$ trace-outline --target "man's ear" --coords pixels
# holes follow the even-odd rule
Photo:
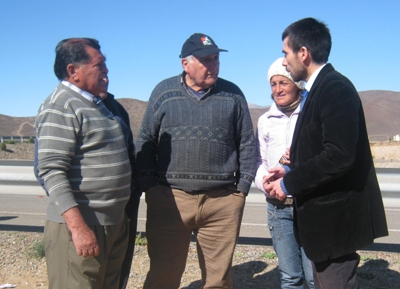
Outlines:
[[[68,64],[67,67],[68,78],[74,80],[75,82],[80,79],[79,78],[79,77],[77,73],[78,67],[73,64]]]
[[[188,71],[188,66],[189,62],[186,58],[182,58],[181,63],[182,63],[182,67],[187,74]]]
[[[312,56],[307,48],[303,46],[304,47],[301,47],[298,53],[298,56],[301,61],[302,61],[304,65],[309,66],[312,61]]]
[[[310,52],[305,46],[301,47],[298,53],[299,56],[303,63],[307,64],[306,65],[312,62],[312,56]]]

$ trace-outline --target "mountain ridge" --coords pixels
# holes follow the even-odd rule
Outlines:
[[[370,139],[375,138],[383,140],[392,139],[394,135],[400,134],[400,92],[381,90],[371,90],[367,91],[360,91],[359,95],[362,102],[366,119],[368,132]],[[0,136],[34,136],[33,128],[35,116],[25,117],[14,117],[0,114]],[[127,111],[130,117],[130,123],[135,139],[138,134],[140,127],[147,105],[147,101],[143,101],[131,98],[120,98],[115,99],[122,104]],[[249,108],[254,128],[256,128],[258,118],[269,109],[269,106],[263,107],[253,104],[249,104]]]

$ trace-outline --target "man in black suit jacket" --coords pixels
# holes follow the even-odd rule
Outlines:
[[[371,154],[362,105],[356,89],[348,79],[334,70],[333,66],[327,63],[331,47],[331,38],[329,30],[325,24],[312,18],[305,18],[294,23],[287,27],[282,36],[284,57],[283,64],[290,73],[294,81],[307,80],[306,90],[310,92],[302,99],[300,115],[297,122],[290,151],[290,166],[273,169],[274,177],[268,181],[266,187],[270,194],[283,201],[288,193],[295,198],[295,227],[297,238],[307,255],[313,262],[315,288],[359,288],[356,272],[359,261],[359,256],[356,251],[372,243],[375,238],[388,235],[386,220],[382,199]]]

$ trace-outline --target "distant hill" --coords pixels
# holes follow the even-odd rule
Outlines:
[[[145,113],[147,105],[147,102],[142,101],[134,99],[126,98],[119,98],[121,99],[117,99],[117,100],[127,111],[130,117],[130,121],[131,129],[135,139],[136,139],[140,129],[141,123]]]
[[[363,104],[367,125],[368,132],[370,139],[379,136],[383,136],[383,138],[391,138],[395,135],[400,134],[400,92],[387,91],[383,90],[359,91],[360,98]],[[0,136],[29,136],[34,135],[33,131],[34,117],[12,117],[0,114]],[[147,106],[147,102],[134,99],[123,98],[117,99],[125,108],[129,112],[132,131],[136,138]],[[251,117],[254,127],[256,127],[258,119],[261,115],[269,109],[269,107],[261,107],[253,104],[249,104]]]
[[[395,135],[400,134],[400,92],[377,90],[373,90],[367,91],[358,92],[362,101],[366,119],[368,133],[370,137],[380,135],[388,135],[389,139]]]
[[[35,135],[33,127],[34,127],[34,121],[35,117],[12,117],[5,115],[0,114],[0,136],[33,136]]]
[[[250,109],[255,108],[260,109],[264,109],[268,107],[269,106],[262,106],[255,104],[251,103],[248,103],[249,110]]]

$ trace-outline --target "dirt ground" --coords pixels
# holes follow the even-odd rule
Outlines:
[[[0,231],[0,285],[7,284],[12,284],[21,289],[29,288],[48,289],[45,259],[35,256],[34,245],[43,240],[43,233]],[[235,252],[232,271],[235,289],[275,289],[280,288],[279,275],[277,268],[278,260],[271,246],[249,245],[238,245]],[[359,251],[362,260],[359,267],[358,274],[363,289],[379,289],[400,288],[400,253],[390,252]],[[146,246],[136,246],[135,254],[127,288],[134,289],[142,288],[149,266]],[[200,270],[198,265],[195,244],[191,243],[186,267],[181,284],[181,289],[197,289],[201,288]]]

